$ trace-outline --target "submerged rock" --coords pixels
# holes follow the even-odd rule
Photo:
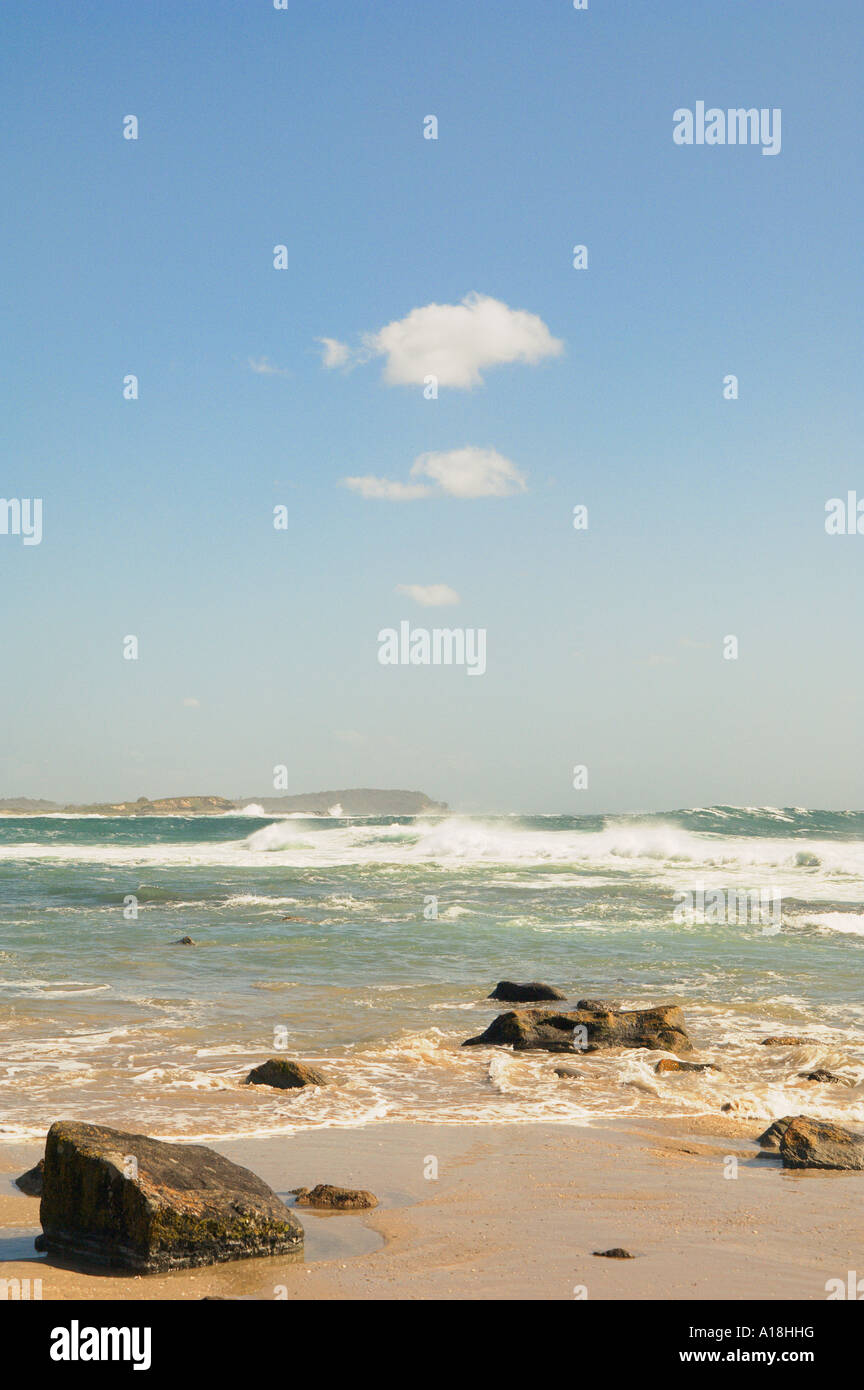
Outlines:
[[[815,1040],[795,1035],[777,1035],[767,1037],[761,1041],[761,1045],[795,1046],[812,1044]]]
[[[789,1168],[807,1168],[838,1169],[860,1171],[864,1170],[864,1136],[829,1122],[801,1116],[792,1119],[781,1136],[779,1145],[783,1166]]]
[[[787,1116],[776,1120],[758,1137],[756,1142],[763,1148],[770,1151],[779,1151],[780,1139],[790,1124],[797,1119],[805,1117]]]
[[[32,1168],[15,1179],[15,1184],[26,1196],[42,1196],[43,1187],[44,1157]]]
[[[635,1256],[622,1247],[615,1247],[608,1250],[592,1252],[594,1256],[607,1258],[620,1259],[633,1259]]]
[[[251,1070],[245,1079],[245,1084],[267,1085],[280,1089],[297,1089],[308,1085],[317,1086],[327,1086],[327,1079],[321,1072],[303,1063],[282,1058],[271,1058]]]
[[[170,944],[174,945],[188,945],[193,946],[197,944],[190,936],[185,936]]]
[[[554,987],[540,982],[517,983],[510,981],[500,981],[488,998],[508,1002],[523,1002],[565,1000],[567,996]]]
[[[318,1184],[314,1189],[303,1188],[296,1189],[295,1193],[298,1206],[337,1210],[358,1210],[372,1208],[378,1206],[378,1200],[370,1191],[344,1188],[327,1184]]]
[[[709,1063],[689,1063],[669,1058],[663,1058],[656,1065],[654,1069],[657,1074],[676,1072],[703,1072],[707,1070],[719,1071],[723,1070],[719,1066]]]
[[[581,1079],[584,1074],[575,1068],[567,1066],[563,1066],[554,1068],[554,1075],[562,1079]]]
[[[576,1008],[580,1010],[585,1010],[599,1012],[618,1011],[620,1008],[620,1004],[616,1002],[604,1001],[593,999],[582,999],[577,1001]]]
[[[580,1010],[555,1012],[537,1009],[512,1011],[497,1016],[482,1034],[464,1041],[462,1046],[495,1045],[511,1045],[516,1050],[539,1050],[573,1052],[628,1047],[688,1053],[693,1050],[680,1008],[670,1005],[650,1009],[617,1012]],[[584,1030],[573,1036],[576,1028]]]
[[[89,1262],[146,1273],[196,1266],[236,1259],[301,1251],[304,1231],[297,1217],[260,1178],[204,1146],[168,1143],[91,1124],[61,1121],[50,1126],[46,1145],[43,1193],[40,1214],[43,1231],[39,1248]]]
[[[798,1077],[813,1082],[851,1087],[856,1085],[855,1079],[830,1072],[824,1069],[818,1069],[813,1071],[798,1073]]]

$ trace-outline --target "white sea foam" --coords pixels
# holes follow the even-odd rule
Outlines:
[[[505,868],[545,870],[553,883],[556,871],[587,869],[596,876],[606,873],[619,877],[625,868],[665,888],[724,885],[758,887],[766,882],[786,896],[833,897],[843,901],[860,900],[864,868],[864,844],[857,841],[716,836],[662,823],[610,823],[603,830],[553,829],[520,826],[507,822],[453,816],[438,820],[418,820],[406,825],[340,825],[327,818],[309,821],[299,834],[287,818],[272,822],[239,841],[198,843],[96,844],[17,843],[0,846],[0,862],[31,861],[133,866],[265,868],[402,867]]]
[[[825,912],[823,913],[808,913],[801,919],[808,925],[818,926],[828,932],[837,932],[845,934],[864,936],[864,914],[859,913]]]
[[[227,898],[222,905],[227,908],[236,907],[259,906],[273,907],[295,905],[302,900],[293,897],[261,895],[252,893],[240,893]]]

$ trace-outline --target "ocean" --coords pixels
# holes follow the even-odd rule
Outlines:
[[[0,1139],[38,1138],[56,1118],[75,1118],[153,1134],[212,1140],[400,1120],[595,1123],[612,1116],[681,1117],[716,1114],[722,1105],[755,1120],[799,1112],[864,1122],[864,813],[794,809],[714,807],[645,815],[371,818],[265,816],[252,807],[246,813],[212,817],[7,816],[0,818]],[[672,1001],[681,1004],[699,1059],[721,1070],[657,1076],[657,1054],[641,1051],[573,1058],[579,1080],[556,1078],[559,1056],[459,1046],[506,1007],[485,998],[499,979],[546,981],[578,997],[611,999],[631,1008]],[[322,1089],[285,1093],[241,1084],[250,1067],[276,1054],[302,1058],[326,1072],[331,1084]],[[777,909],[770,921],[727,912],[725,920],[680,919],[683,896],[732,891],[768,895]],[[819,1068],[842,1073],[852,1086],[814,1084],[797,1074]],[[802,1035],[803,1044],[765,1047],[760,1040],[772,1034]],[[196,946],[172,945],[188,934]]]

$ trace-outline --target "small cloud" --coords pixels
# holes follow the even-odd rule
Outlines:
[[[368,476],[349,477],[343,480],[345,486],[366,498],[400,501],[414,500],[430,495],[433,489],[421,484],[410,484],[367,475]]]
[[[461,498],[504,497],[526,490],[525,479],[512,462],[493,449],[468,446],[460,449],[444,452],[433,452],[422,455],[412,465],[411,476],[429,476],[450,496]]]
[[[395,592],[404,594],[413,599],[419,604],[430,607],[454,605],[461,602],[460,597],[456,591],[446,584],[420,585],[400,585],[396,586]]]
[[[334,731],[335,738],[341,742],[353,746],[363,746],[369,743],[368,736],[356,730],[338,730]]]
[[[323,345],[322,362],[325,368],[334,368],[345,365],[351,357],[351,350],[348,345],[332,338],[320,337],[316,341]]]
[[[183,699],[183,707],[196,708],[200,708],[200,701],[194,697],[187,697]]]
[[[290,376],[290,369],[280,368],[271,363],[265,355],[257,359],[253,358],[248,358],[248,364],[251,370],[257,374],[283,376]]]
[[[466,447],[444,452],[432,452],[421,455],[414,461],[410,471],[411,478],[429,478],[435,484],[402,482],[372,476],[350,477],[343,480],[345,486],[367,498],[400,501],[409,501],[433,496],[448,496],[463,500],[487,497],[507,497],[526,490],[525,477],[511,461],[492,448]]]
[[[350,359],[358,363],[377,356],[385,359],[383,379],[388,385],[423,385],[428,376],[436,377],[439,385],[469,390],[483,382],[482,371],[495,366],[516,363],[532,364],[562,354],[565,344],[552,336],[545,322],[534,313],[513,309],[494,298],[471,292],[458,304],[430,304],[412,309],[405,318],[391,322],[377,332],[364,334],[359,352],[334,339],[318,339],[325,347],[323,362],[326,367],[342,365]]]
[[[698,641],[685,637],[680,639],[679,645],[688,649],[703,650],[710,649],[710,643],[702,641]]]

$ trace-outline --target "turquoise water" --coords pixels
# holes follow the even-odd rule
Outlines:
[[[62,1115],[170,1134],[222,1137],[403,1118],[587,1122],[609,1114],[681,1115],[716,1112],[723,1103],[761,1119],[798,1110],[864,1120],[864,814],[718,807],[645,816],[582,817],[282,818],[250,814],[209,818],[0,817],[0,1137],[35,1137]],[[719,1074],[655,1076],[656,1055],[639,1052],[581,1060],[584,1081],[560,1082],[547,1055],[460,1049],[461,1040],[482,1030],[498,1009],[484,998],[500,978],[547,980],[573,996],[604,996],[634,1007],[671,999],[681,1003],[700,1056],[723,1067]],[[780,901],[776,932],[760,920],[676,921],[676,894],[712,890],[763,891]],[[332,1086],[294,1095],[241,1086],[249,1067],[278,1051],[307,1059],[328,1072]],[[818,1067],[841,1071],[856,1083],[852,1088],[813,1086],[796,1073]],[[793,1049],[760,1047],[762,1036],[793,1032],[813,1040]],[[170,944],[191,935],[195,948]]]

